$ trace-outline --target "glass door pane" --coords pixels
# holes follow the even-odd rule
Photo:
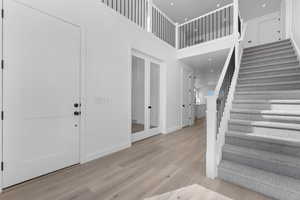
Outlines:
[[[136,133],[141,132],[145,130],[145,60],[141,58],[134,56],[132,56],[132,134]]]
[[[150,109],[150,129],[159,128],[160,124],[160,80],[160,65],[151,62],[150,65]]]

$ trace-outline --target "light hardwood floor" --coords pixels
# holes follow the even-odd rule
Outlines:
[[[205,121],[200,121],[195,126],[184,129],[171,134],[158,136],[141,141],[135,144],[131,148],[91,162],[86,164],[72,167],[25,183],[5,190],[0,196],[0,200],[139,200],[168,192],[194,184],[198,184],[211,190],[233,199],[240,200],[270,200],[261,195],[243,188],[218,180],[210,180],[205,177],[205,154],[206,144]]]

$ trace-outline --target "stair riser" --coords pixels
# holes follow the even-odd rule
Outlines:
[[[246,58],[242,59],[242,63],[241,61],[242,64],[254,63],[258,63],[270,60],[274,60],[279,59],[280,61],[280,58],[285,57],[294,56],[295,54],[288,52],[290,53],[277,54],[270,56],[263,56],[259,57],[255,56],[251,57],[244,57]]]
[[[250,67],[260,65],[277,64],[279,62],[295,62],[297,61],[297,57],[296,56],[292,57],[282,58],[271,59],[273,60],[257,61],[245,63],[243,63],[242,62],[241,67]]]
[[[248,67],[241,67],[240,69],[240,73],[254,72],[268,70],[270,71],[275,70],[284,70],[289,67],[294,67],[299,66],[299,62],[297,61],[293,61],[295,62],[288,62],[284,63],[280,62],[276,64],[270,65],[259,65]]]
[[[267,185],[262,183],[256,182],[251,179],[251,177],[248,178],[243,176],[240,176],[233,172],[230,172],[221,168],[219,168],[218,175],[221,179],[229,182],[235,184],[242,186],[251,190],[256,191],[270,197],[281,200],[299,200],[300,196],[300,194],[297,194],[283,191],[282,188],[278,188],[274,187],[271,185]]]
[[[241,84],[247,84],[264,83],[274,83],[278,82],[295,81],[299,81],[300,79],[300,75],[293,75],[295,76],[278,77],[271,78],[257,79],[251,79],[247,80],[239,79],[238,81],[238,85]]]
[[[280,48],[291,47],[291,42],[282,42],[284,43],[273,44],[260,47],[255,47],[250,49],[248,48],[249,49],[244,49],[244,51],[245,53],[260,52],[271,50],[276,50]]]
[[[292,104],[236,104],[234,103],[232,107],[234,108],[232,109],[248,109],[265,110],[300,110],[300,104],[290,105]]]
[[[261,159],[254,156],[241,155],[237,153],[223,151],[222,155],[224,160],[225,160],[252,167],[281,175],[287,176],[300,179],[300,167],[296,165],[290,166],[284,163],[276,162],[268,160]]]
[[[246,74],[240,73],[239,78],[255,78],[265,76],[279,75],[293,73],[299,73],[300,71],[300,67],[296,67],[298,68],[289,69],[285,69],[276,71],[258,72],[253,71],[252,73],[248,73]]]
[[[270,58],[278,56],[282,56],[293,55],[295,53],[293,49],[291,49],[287,51],[282,51],[267,53],[262,54],[250,55],[243,57],[242,62],[252,61],[254,60]]]
[[[296,100],[300,99],[300,94],[298,93],[292,93],[288,94],[283,94],[285,95],[279,94],[245,94],[241,95],[237,94],[235,96],[235,100],[247,100],[251,99],[258,100]]]
[[[275,144],[270,142],[258,141],[252,140],[236,137],[230,137],[226,136],[225,143],[228,144],[242,147],[247,148],[260,150],[265,151],[292,156],[299,157],[300,159],[300,147],[290,146],[278,144]]]
[[[280,129],[264,127],[257,127],[249,125],[241,125],[229,123],[229,131],[233,131],[247,133],[251,133],[255,132],[256,135],[263,136],[273,137],[287,139],[291,139],[300,140],[300,134],[299,130],[292,130]]]
[[[243,53],[243,57],[254,56],[265,55],[269,55],[275,53],[281,52],[283,51],[287,51],[294,50],[293,47],[289,46],[284,46],[282,47],[281,47],[270,49],[263,51],[256,51],[247,53],[245,50]]]
[[[282,116],[263,115],[259,114],[249,114],[235,113],[231,113],[231,119],[243,120],[252,121],[265,121],[274,122],[291,123],[300,124],[300,117]]]
[[[296,90],[300,89],[300,83],[294,83],[296,84],[292,84],[276,85],[270,85],[248,86],[247,87],[241,86],[237,86],[237,87],[236,91],[238,92],[255,91],[271,91],[288,90]]]

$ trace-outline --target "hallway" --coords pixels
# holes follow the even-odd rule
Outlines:
[[[195,183],[234,199],[241,200],[269,200],[258,194],[231,184],[218,180],[211,180],[205,177],[205,151],[206,147],[205,124],[205,119],[197,122],[195,126],[184,129],[168,135],[161,135],[135,143],[131,148],[91,162],[86,164],[65,169],[57,172],[25,183],[6,190],[0,196],[0,200],[106,200],[110,199],[129,200],[139,200],[174,190],[191,185]]]

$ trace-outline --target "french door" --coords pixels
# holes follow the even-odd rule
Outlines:
[[[157,61],[151,58],[139,53],[133,52],[132,57],[132,64],[131,68],[132,72],[132,83],[131,81],[132,88],[131,93],[132,91],[131,127],[132,127],[132,141],[135,142],[155,135],[160,134],[161,129],[160,122],[160,63]]]
[[[4,36],[4,54],[5,66],[3,72],[3,107],[4,111],[3,132],[3,160],[4,164],[3,179],[3,188],[55,171],[68,166],[79,163],[79,131],[80,109],[80,31],[78,27],[26,5],[15,1],[5,0]]]
[[[188,70],[183,68],[182,71],[182,127],[184,127],[191,126],[193,123],[193,99],[194,101],[193,96],[192,76],[192,72],[191,72]]]

